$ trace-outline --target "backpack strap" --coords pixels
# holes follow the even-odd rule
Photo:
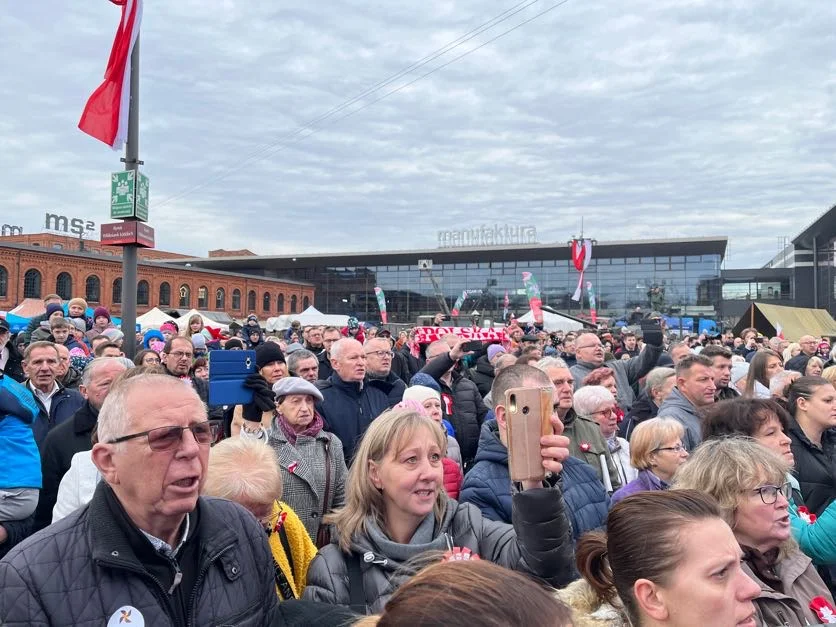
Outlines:
[[[362,616],[367,614],[363,576],[361,566],[361,556],[354,551],[346,555],[345,560],[349,583],[349,595],[350,599],[349,606],[352,611]]]

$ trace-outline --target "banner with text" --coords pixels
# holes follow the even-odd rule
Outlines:
[[[506,333],[504,328],[453,327],[452,327],[415,327],[415,340],[419,343],[429,343],[441,339],[444,335],[452,334],[470,340],[479,340],[484,342],[495,341],[505,341],[507,338]]]

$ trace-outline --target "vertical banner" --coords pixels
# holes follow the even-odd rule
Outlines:
[[[460,296],[457,298],[451,311],[452,316],[458,316],[461,308],[463,304],[466,299],[468,294],[467,290],[463,290]]]
[[[592,254],[592,241],[587,238],[582,240],[573,240],[571,244],[571,254],[573,263],[576,269],[580,274],[577,287],[571,299],[579,303],[582,297],[582,291],[584,283],[584,273],[590,262]]]
[[[507,288],[504,293],[503,308],[503,321],[507,321],[509,309],[509,296]]]
[[[385,293],[381,288],[376,286],[374,290],[380,311],[381,319],[382,323],[385,324],[388,322],[387,318],[388,318],[387,314],[385,297]]]
[[[543,324],[542,300],[539,286],[533,276],[531,272],[522,272],[522,277],[528,298],[529,298],[529,303],[535,323],[538,326]]]
[[[593,324],[597,324],[597,313],[596,298],[593,286],[591,282],[587,280],[586,286],[589,302],[591,320]]]

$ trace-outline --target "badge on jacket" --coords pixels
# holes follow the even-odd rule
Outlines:
[[[138,609],[131,606],[122,606],[108,619],[107,627],[116,627],[126,625],[130,625],[134,627],[145,627],[145,623],[144,618]]]

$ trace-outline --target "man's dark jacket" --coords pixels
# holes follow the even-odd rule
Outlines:
[[[39,408],[39,414],[33,424],[33,430],[36,442],[41,451],[47,435],[55,427],[71,419],[75,412],[84,404],[85,400],[78,391],[65,388],[59,383],[59,389],[52,397],[49,413],[45,407],[32,390],[27,380],[25,385],[32,394]]]
[[[392,407],[402,401],[404,393],[407,387],[403,380],[392,371],[384,378],[369,378],[369,385],[376,387],[386,393],[388,401],[388,407]]]
[[[157,581],[140,559],[130,538],[139,531],[127,528],[113,512],[104,491],[111,489],[101,481],[90,504],[29,538],[13,549],[0,564],[0,625],[104,625],[128,605],[136,616],[141,613],[145,625],[164,626],[181,625],[168,590],[157,576]],[[190,614],[190,625],[230,625],[259,627],[270,624],[277,607],[273,561],[264,531],[249,513],[240,506],[227,500],[201,497],[199,501],[196,529],[190,529],[189,537],[197,543],[197,571],[193,590],[181,595],[190,602],[184,610]]]
[[[37,329],[41,328],[41,323],[47,321],[48,317],[46,313],[42,314],[31,318],[29,323],[24,331],[21,331],[25,340],[25,344],[29,344],[31,340],[31,334]]]
[[[361,382],[344,382],[335,371],[326,381],[317,381],[316,385],[323,395],[323,401],[316,403],[316,409],[325,420],[325,429],[333,433],[341,440],[346,463],[350,464],[353,458],[356,445],[372,421],[389,407],[389,396],[383,386],[372,385],[367,377]]]
[[[9,356],[2,372],[18,382],[22,383],[27,379],[22,367],[22,356],[11,339],[9,341],[6,346],[9,352]]]
[[[480,509],[485,518],[511,524],[512,506],[511,482],[508,467],[508,449],[500,440],[496,420],[489,420],[482,427],[479,444],[474,464],[465,477],[459,501],[471,503]],[[560,485],[566,507],[566,512],[572,524],[573,535],[575,542],[586,532],[602,528],[605,524],[609,508],[609,498],[600,480],[588,464],[572,456],[563,462]]]
[[[323,350],[318,356],[319,367],[318,372],[318,379],[323,381],[328,379],[333,373],[333,369],[327,352]]]
[[[784,367],[785,369],[799,372],[803,375],[805,372],[806,368],[811,356],[802,352],[787,361]]]
[[[455,431],[455,436],[460,446],[463,463],[467,464],[473,460],[477,451],[481,427],[489,410],[485,405],[478,388],[473,382],[454,371],[452,375],[450,387],[440,379],[454,364],[448,353],[443,353],[427,363],[421,371],[433,377],[440,384],[442,395],[452,402],[452,412],[449,412],[448,402],[442,402],[443,417],[451,423]]]
[[[639,394],[632,406],[618,426],[619,432],[619,436],[629,440],[635,427],[642,422],[657,417],[659,409],[648,393],[647,389],[643,389]]]
[[[489,393],[495,377],[494,368],[489,361],[486,354],[478,358],[474,367],[469,370],[469,377],[476,385],[480,393],[483,397]]]
[[[36,511],[35,530],[39,530],[51,524],[53,509],[57,500],[57,495],[61,479],[70,468],[73,455],[92,448],[91,435],[97,421],[98,411],[90,405],[88,400],[77,410],[71,419],[54,428],[47,436],[41,451],[41,460],[43,483]]]

